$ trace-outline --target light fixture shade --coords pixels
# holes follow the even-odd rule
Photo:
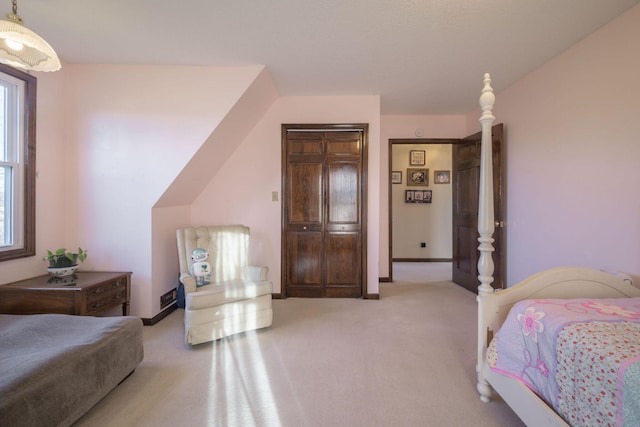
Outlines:
[[[43,39],[34,32],[23,26],[15,22],[8,20],[0,20],[0,63],[3,63],[26,70],[41,71],[58,71],[61,67],[61,63],[57,55],[51,46]],[[24,45],[19,51],[8,46],[7,40],[10,44],[17,43]]]

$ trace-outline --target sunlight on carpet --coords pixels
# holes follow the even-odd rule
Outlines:
[[[115,389],[79,421],[75,427],[159,427],[180,425],[203,426],[291,427],[358,426],[447,426],[514,427],[523,425],[514,413],[500,400],[482,404],[476,390],[476,295],[452,283],[449,278],[450,263],[399,263],[394,271],[394,282],[380,284],[380,300],[292,298],[273,300],[274,318],[272,326],[191,347],[184,343],[184,310],[177,310],[159,323],[144,330],[145,358],[133,375]]]
[[[215,341],[211,345],[212,359],[207,410],[207,426],[256,426],[266,422],[270,425],[278,426],[282,425],[274,398],[259,342],[255,331],[245,332],[242,348],[237,345],[237,341],[233,338],[225,338]]]

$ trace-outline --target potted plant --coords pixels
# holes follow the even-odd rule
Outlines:
[[[49,262],[49,266],[48,271],[55,276],[65,276],[71,274],[73,274],[78,267],[78,262],[83,262],[87,256],[87,251],[79,247],[77,252],[69,252],[64,248],[60,248],[53,252],[49,250],[47,251],[47,255],[42,259]]]

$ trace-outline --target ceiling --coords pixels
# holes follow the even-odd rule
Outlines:
[[[18,0],[18,11],[25,25],[45,38],[54,48],[64,63],[164,64],[231,66],[263,64],[267,66],[280,94],[284,96],[322,95],[381,95],[381,114],[463,114],[475,109],[484,72],[492,73],[494,89],[500,91],[636,4],[639,0],[260,0]],[[0,15],[11,11],[11,0],[0,0]]]

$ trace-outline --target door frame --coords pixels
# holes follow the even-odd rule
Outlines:
[[[286,243],[285,229],[287,201],[286,187],[287,161],[287,133],[289,129],[304,132],[331,132],[362,131],[362,147],[361,184],[360,189],[361,205],[360,209],[361,227],[361,299],[378,299],[378,294],[369,294],[368,289],[367,258],[368,216],[368,145],[369,123],[339,123],[337,124],[281,124],[281,249],[281,291],[279,298],[287,298],[287,294],[285,281],[286,277]]]
[[[393,230],[392,232],[393,224],[393,214],[392,191],[391,176],[393,161],[393,144],[404,145],[414,145],[418,144],[429,145],[452,145],[460,142],[460,139],[444,138],[390,138],[388,141],[388,174],[389,172],[388,183],[388,244],[389,248],[388,253],[388,263],[389,273],[388,278],[382,279],[380,281],[389,282],[393,282]]]

